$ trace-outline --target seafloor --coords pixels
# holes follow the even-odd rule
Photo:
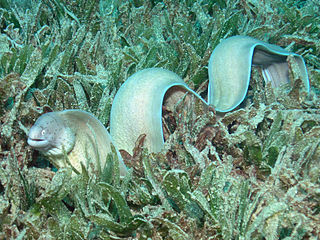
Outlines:
[[[227,0],[169,1],[57,0],[0,0],[0,180],[0,239],[226,239],[320,239],[320,116],[319,103],[320,73],[320,0]],[[109,126],[109,117],[113,99],[121,84],[131,75],[139,70],[150,67],[162,67],[173,71],[183,78],[189,86],[205,97],[208,80],[207,65],[211,53],[220,40],[235,35],[246,35],[281,46],[304,57],[312,86],[309,95],[300,88],[299,81],[291,68],[292,87],[284,89],[273,89],[263,84],[260,69],[254,67],[246,103],[236,110],[219,117],[214,110],[204,111],[196,102],[185,109],[179,108],[169,116],[172,131],[167,134],[166,149],[160,153],[148,153],[143,146],[143,137],[137,141],[133,156],[123,151],[124,162],[133,170],[122,180],[116,167],[100,176],[85,171],[81,174],[72,177],[70,169],[55,169],[44,156],[31,149],[26,142],[28,130],[39,116],[46,112],[68,109],[80,109],[93,113],[105,126]],[[111,165],[117,161],[113,153],[108,160]]]

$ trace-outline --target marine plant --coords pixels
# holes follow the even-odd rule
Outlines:
[[[320,233],[320,194],[319,129],[320,47],[320,6],[317,0],[299,1],[288,0],[258,1],[221,0],[175,1],[103,0],[97,1],[23,0],[0,0],[0,120],[0,238],[7,239],[148,239],[317,239]],[[27,146],[26,137],[29,128],[42,113],[67,109],[80,109],[93,113],[105,126],[109,126],[110,109],[116,92],[126,79],[139,70],[150,67],[162,67],[179,74],[199,95],[204,96],[208,77],[206,67],[211,53],[221,39],[240,34],[249,36],[284,47],[289,51],[303,56],[307,65],[311,83],[310,97],[300,90],[301,83],[292,60],[288,59],[293,85],[276,90],[264,83],[261,70],[252,68],[250,85],[246,100],[240,108],[221,117],[212,109],[206,112],[197,101],[186,105],[182,100],[173,111],[164,111],[166,150],[159,153],[149,153],[144,146],[144,135],[138,139],[132,154],[122,151],[123,158],[130,170],[127,177],[120,179],[116,153],[108,155],[106,167],[102,173],[92,174],[82,165],[83,174],[72,177],[69,167],[56,171],[44,157]]]

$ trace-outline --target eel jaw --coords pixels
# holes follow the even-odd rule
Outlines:
[[[28,140],[27,141],[30,146],[35,149],[40,150],[45,150],[49,144],[47,140],[43,139],[35,138],[28,137]]]

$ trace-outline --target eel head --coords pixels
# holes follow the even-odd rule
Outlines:
[[[65,122],[61,118],[61,117],[54,112],[46,113],[39,117],[35,123],[31,128],[28,135],[28,144],[33,148],[44,153],[45,155],[52,156],[63,155],[63,151],[70,152],[74,146],[75,142],[75,135],[70,128],[66,126]]]

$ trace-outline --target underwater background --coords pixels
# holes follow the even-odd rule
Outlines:
[[[0,222],[0,239],[320,239],[320,116],[319,103],[320,75],[320,0],[246,0],[151,1],[73,0],[68,1],[52,0],[0,0]],[[177,112],[167,117],[176,119],[168,136],[165,152],[149,153],[143,146],[143,138],[138,139],[133,155],[123,152],[124,161],[131,170],[126,178],[120,179],[116,153],[110,154],[105,171],[99,176],[83,170],[82,174],[72,177],[70,169],[55,169],[44,156],[27,145],[27,133],[36,119],[45,112],[77,109],[92,112],[107,128],[113,99],[117,91],[128,77],[139,70],[151,67],[161,67],[175,72],[202,96],[206,98],[208,81],[207,67],[210,55],[221,40],[236,35],[247,35],[282,47],[303,57],[307,66],[311,87],[309,95],[301,89],[294,67],[289,71],[294,84],[284,89],[273,89],[264,85],[260,68],[253,68],[246,102],[238,109],[218,118],[214,111],[206,111],[196,102],[185,109],[178,108]]]

